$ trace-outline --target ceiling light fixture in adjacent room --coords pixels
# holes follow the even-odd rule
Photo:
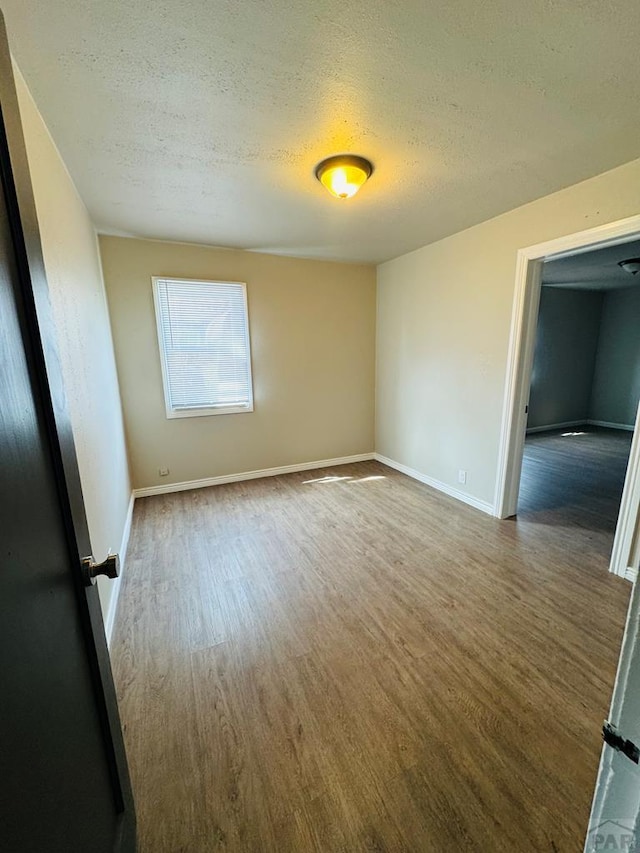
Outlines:
[[[620,261],[618,264],[622,269],[629,273],[633,275],[637,274],[640,270],[640,258],[633,258],[626,260]]]
[[[326,159],[319,163],[315,171],[316,177],[331,194],[338,198],[348,198],[354,196],[374,171],[371,162],[364,158],[356,155],[338,155]]]

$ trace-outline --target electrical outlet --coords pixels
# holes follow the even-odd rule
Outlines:
[[[458,482],[461,484],[466,484],[467,480],[467,471],[462,469],[461,468],[458,472]]]
[[[160,476],[167,476],[169,473],[169,469],[165,467],[162,467],[158,469],[158,471]]]

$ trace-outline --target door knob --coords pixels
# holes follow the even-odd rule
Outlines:
[[[98,576],[103,575],[109,578],[114,579],[118,577],[120,573],[120,562],[118,554],[109,554],[103,562],[96,563],[92,555],[83,559],[81,563],[84,579],[87,586],[95,584]]]

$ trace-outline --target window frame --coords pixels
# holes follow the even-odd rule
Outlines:
[[[248,307],[247,286],[245,282],[204,279],[195,279],[164,275],[166,276],[152,276],[152,289],[155,313],[155,318],[166,418],[170,419],[247,413],[254,412],[254,400],[251,349],[251,338]],[[169,375],[162,331],[162,322],[158,290],[159,282],[172,281],[186,284],[215,285],[230,285],[242,287],[245,322],[245,335],[247,351],[247,360],[249,401],[247,406],[213,406],[173,409],[170,404]]]

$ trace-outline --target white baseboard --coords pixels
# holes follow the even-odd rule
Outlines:
[[[634,425],[622,424],[590,419],[583,419],[579,420],[552,424],[529,428],[525,431],[530,434],[566,428],[571,428],[579,426],[596,426],[606,428],[630,431],[634,431]]]
[[[541,432],[585,425],[589,423],[586,419],[557,423],[528,428],[526,429],[527,434],[531,434]]]
[[[624,577],[633,583],[636,581],[638,574],[638,569],[631,567],[627,567]]]
[[[449,496],[467,504],[492,516],[495,516],[494,505],[476,498],[455,488],[396,461],[375,452],[374,458],[378,461]]]
[[[365,453],[350,456],[307,462],[284,466],[220,476],[140,488],[134,490],[133,495],[137,498],[208,487],[218,485],[279,475],[342,465],[375,459],[374,453]]]
[[[135,498],[134,492],[132,492],[129,503],[121,540],[120,548],[118,552],[120,559],[120,576],[112,581],[112,592],[108,612],[105,619],[105,632],[108,646],[110,646],[114,627],[118,604],[122,578],[125,567],[126,558],[130,535]]]
[[[634,425],[622,424],[603,421],[589,419],[586,423],[590,425],[614,429],[630,431],[634,432]]]

